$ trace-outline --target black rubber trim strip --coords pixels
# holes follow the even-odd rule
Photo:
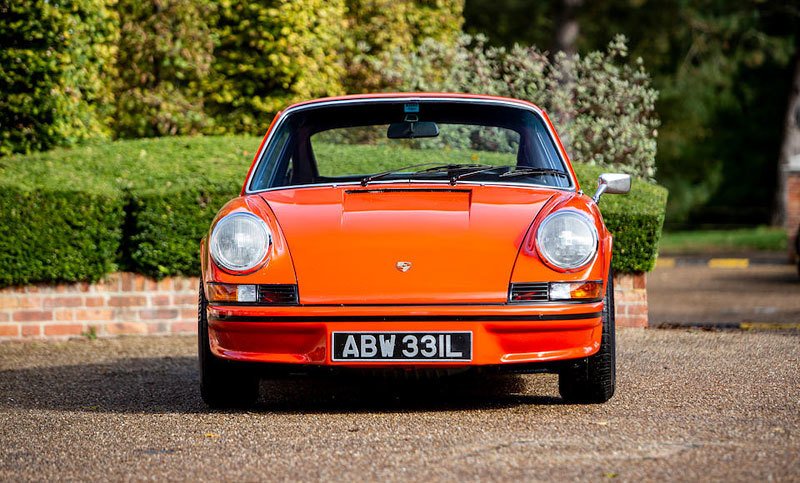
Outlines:
[[[602,312],[591,312],[592,313],[538,315],[442,315],[420,316],[416,315],[358,316],[223,316],[216,316],[211,319],[227,322],[452,322],[487,322],[510,321],[549,321],[594,319],[602,316]]]

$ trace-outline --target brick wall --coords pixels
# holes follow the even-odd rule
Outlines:
[[[616,322],[617,327],[648,327],[648,310],[646,286],[646,274],[629,275],[625,274],[617,274],[614,278],[614,282]]]
[[[800,222],[800,171],[790,171],[787,176],[786,193],[787,199],[786,210],[786,225],[785,225],[790,242],[788,248],[791,260],[794,260],[795,252],[795,239]]]
[[[98,336],[109,336],[125,334],[160,334],[189,333],[196,330],[196,319],[198,278],[168,278],[157,282],[142,276],[130,273],[114,273],[104,281],[93,284],[35,285],[0,289],[0,338],[63,338],[82,335],[93,329]]]
[[[130,273],[111,274],[105,281],[94,284],[33,285],[0,289],[0,340],[36,338],[66,338],[78,336],[92,331],[101,337],[128,334],[187,334],[196,332],[196,319],[198,278],[168,278],[157,282],[142,276]],[[615,277],[615,296],[618,326],[643,327],[647,326],[647,308],[645,284],[645,275],[623,275]]]

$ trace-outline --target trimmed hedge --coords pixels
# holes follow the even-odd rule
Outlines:
[[[76,149],[62,149],[26,156],[13,156],[0,161],[0,259],[0,286],[38,282],[96,280],[117,269],[137,272],[160,278],[167,275],[198,273],[198,240],[205,234],[216,211],[238,191],[260,140],[248,137],[190,138],[175,137],[96,144]]]
[[[4,181],[0,187],[0,286],[39,282],[82,281],[96,281],[116,269],[116,261],[121,239],[121,228],[124,220],[123,199],[115,193],[98,191],[76,191],[48,184],[31,188],[10,185]]]
[[[198,240],[207,232],[210,221],[221,206],[238,193],[259,140],[251,137],[170,137],[89,145],[79,149],[61,149],[39,154],[4,158],[0,164],[0,275],[0,286],[38,282],[96,280],[118,268],[158,277],[181,274],[192,275],[199,273]],[[615,236],[614,268],[620,272],[650,271],[654,264],[665,209],[666,189],[638,180],[629,196],[605,196],[601,204],[606,223]],[[592,193],[601,168],[579,164],[576,168],[585,192]],[[352,163],[357,151],[339,148],[336,152],[344,163]]]

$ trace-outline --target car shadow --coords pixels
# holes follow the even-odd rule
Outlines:
[[[472,374],[425,380],[418,380],[378,376],[350,376],[346,375],[302,376],[261,381],[261,396],[257,405],[245,410],[251,412],[290,413],[334,413],[434,411],[488,409],[527,405],[551,405],[564,403],[554,393],[552,376]],[[43,410],[132,413],[202,413],[210,411],[200,399],[197,363],[194,357],[123,358],[113,362],[0,370],[0,409],[39,409]]]

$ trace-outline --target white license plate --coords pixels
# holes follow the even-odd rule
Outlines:
[[[472,357],[472,332],[466,331],[456,332],[333,332],[331,337],[332,349],[332,361],[470,361]]]

